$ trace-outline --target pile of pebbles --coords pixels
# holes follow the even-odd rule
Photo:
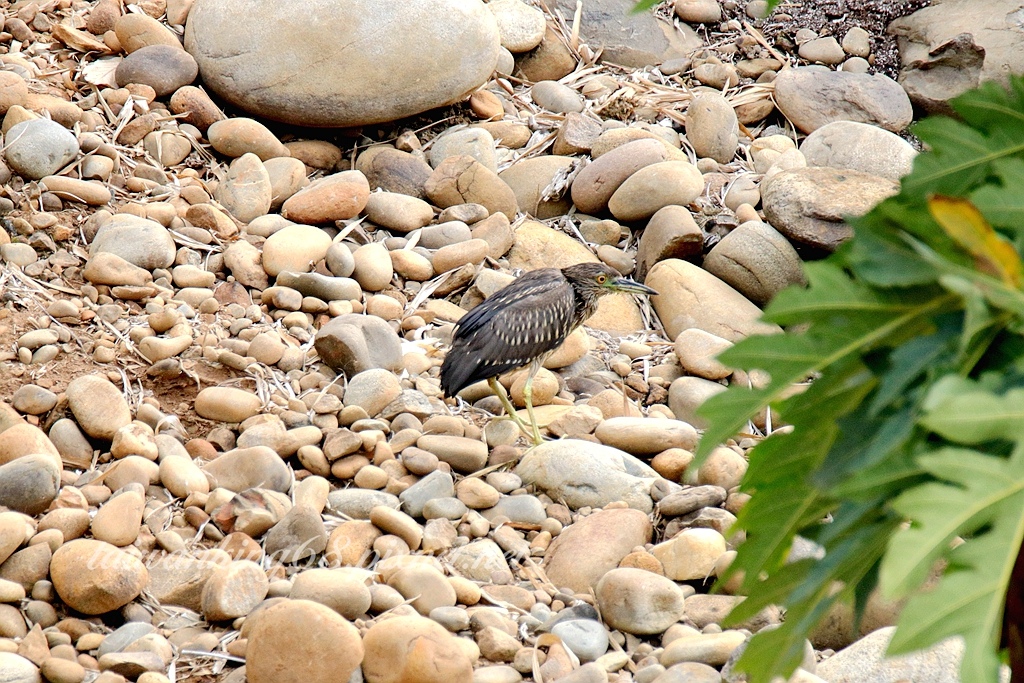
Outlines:
[[[562,42],[564,23],[519,0],[492,0],[502,44],[495,76],[458,108],[459,124],[442,117],[422,130],[383,126],[322,136],[225,111],[196,81],[199,66],[180,41],[191,1],[23,0],[5,9],[0,44],[0,113],[3,117],[0,349],[7,400],[0,404],[0,679],[12,683],[164,683],[181,680],[513,683],[525,679],[579,683],[738,680],[730,669],[751,633],[782,622],[776,607],[735,628],[720,623],[739,600],[734,581],[708,593],[744,538],[730,529],[748,497],[738,487],[766,422],[716,448],[700,468],[690,467],[703,425],[695,410],[728,384],[757,385],[763,376],[726,367],[714,357],[748,334],[778,331],[759,320],[761,308],[782,288],[803,282],[801,260],[825,255],[851,235],[843,220],[894,193],[917,152],[898,134],[913,118],[908,96],[893,80],[870,72],[870,36],[853,29],[839,40],[796,33],[799,55],[785,55],[721,12],[742,10],[731,0],[676,1],[673,12],[682,22],[722,22],[735,37],[658,68],[626,69],[594,63],[595,50]],[[614,295],[550,357],[534,383],[533,399],[548,442],[531,449],[483,382],[446,400],[436,378],[455,322],[521,270],[602,261],[660,291],[650,303]],[[795,681],[827,681],[855,663],[828,655],[856,639],[849,614],[838,612],[814,638]],[[895,606],[872,601],[861,633],[893,623]],[[520,407],[525,376],[520,370],[500,378]],[[764,4],[746,4],[747,21],[759,25]],[[809,557],[818,550],[805,543],[792,556]]]

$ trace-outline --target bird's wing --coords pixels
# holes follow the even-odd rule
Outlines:
[[[506,297],[503,290],[475,308],[460,320],[451,349],[442,368],[442,383],[447,394],[456,393],[468,385],[526,365],[536,358],[554,349],[564,340],[572,323],[574,308],[574,296],[570,283],[563,281],[519,288]]]
[[[454,331],[454,339],[472,335],[475,330],[485,325],[501,310],[514,305],[518,302],[528,298],[536,305],[542,302],[544,292],[552,288],[550,269],[539,269],[525,274],[509,285],[496,292],[471,310],[459,320]]]

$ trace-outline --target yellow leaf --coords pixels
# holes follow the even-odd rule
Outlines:
[[[935,195],[928,199],[928,207],[931,214],[948,236],[973,256],[978,270],[999,279],[1005,284],[1020,288],[1024,278],[1024,269],[1019,255],[1011,243],[995,232],[975,206],[968,199]]]

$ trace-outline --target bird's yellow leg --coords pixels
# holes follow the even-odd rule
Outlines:
[[[513,421],[520,429],[523,433],[528,435],[529,433],[526,425],[518,415],[503,386],[499,383],[495,377],[491,377],[488,381],[489,386],[494,394],[498,397],[509,419]]]
[[[532,402],[532,383],[535,376],[540,368],[540,362],[534,361],[530,366],[523,390],[524,401],[527,409],[532,429],[532,435],[535,446],[544,442],[541,437]]]

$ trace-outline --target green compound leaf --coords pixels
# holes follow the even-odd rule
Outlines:
[[[723,353],[720,358],[725,364],[746,369],[767,369],[771,375],[769,386],[757,391],[736,387],[712,397],[699,411],[710,422],[698,450],[698,459],[705,457],[715,446],[738,431],[751,415],[782,398],[793,384],[846,359],[933,329],[930,318],[956,301],[954,297],[936,290],[910,291],[903,289],[887,292],[859,285],[831,262],[807,264],[808,289],[787,289],[780,293],[765,311],[764,319],[784,325],[807,324],[807,330],[800,334],[749,337]]]
[[[939,479],[906,491],[894,501],[893,507],[911,520],[911,525],[894,535],[880,570],[880,584],[889,597],[910,596],[888,650],[895,655],[926,647],[945,637],[963,635],[967,647],[961,671],[962,680],[995,681],[1000,663],[997,655],[1005,596],[1012,570],[1024,536],[1024,443],[1019,442],[1008,459],[969,449],[946,448],[917,459],[924,469]],[[949,568],[934,589],[922,593],[918,590],[941,557],[949,563]],[[957,536],[965,539],[962,545],[950,550]]]
[[[700,413],[710,420],[698,450],[699,457],[735,434],[755,413],[771,406],[773,424],[787,426],[751,450],[742,489],[753,495],[736,522],[747,536],[729,570],[743,573],[742,589],[749,596],[731,615],[737,621],[773,603],[785,608],[787,618],[781,628],[754,636],[738,665],[753,683],[789,676],[801,660],[804,639],[838,600],[862,609],[873,589],[908,600],[889,650],[896,654],[930,646],[947,637],[960,635],[966,644],[961,680],[983,683],[998,681],[1004,600],[1024,534],[1024,269],[1024,78],[1013,77],[1008,89],[992,82],[951,102],[960,119],[933,117],[913,128],[926,146],[898,194],[851,222],[855,237],[825,261],[807,264],[808,287],[781,292],[767,308],[763,317],[786,328],[783,334],[745,339],[720,357],[729,366],[770,372],[769,383],[756,390],[731,388],[707,401]],[[818,543],[825,557],[786,564],[796,535]],[[928,209],[935,194],[950,198],[934,214]],[[1024,662],[1024,652],[1011,649],[1011,662]]]

